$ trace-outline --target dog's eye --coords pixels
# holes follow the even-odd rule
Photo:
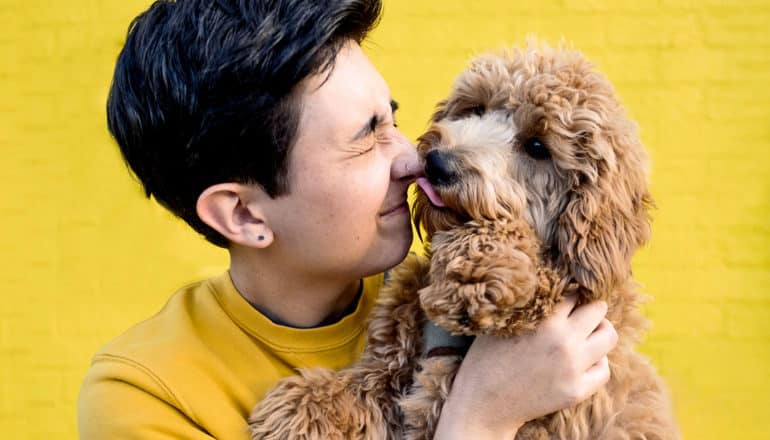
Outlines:
[[[538,160],[549,159],[551,155],[544,142],[540,138],[536,137],[530,137],[524,144],[524,149],[527,154],[534,159]]]

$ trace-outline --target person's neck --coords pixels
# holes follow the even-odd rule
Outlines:
[[[311,277],[305,277],[297,273],[286,273],[279,268],[270,265],[270,259],[236,257],[231,253],[230,275],[237,290],[253,307],[272,319],[294,327],[314,327],[325,321],[331,320],[343,313],[356,297],[361,280],[347,280]]]

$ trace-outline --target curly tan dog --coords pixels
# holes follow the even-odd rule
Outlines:
[[[610,85],[578,52],[530,45],[528,49],[478,57],[460,76],[448,98],[440,104],[428,132],[421,137],[418,148],[427,165],[414,208],[415,222],[425,228],[431,243],[429,259],[412,256],[394,270],[392,279],[382,292],[371,319],[367,345],[359,363],[339,372],[311,368],[280,382],[253,411],[250,421],[253,439],[332,438],[348,439],[431,438],[461,358],[456,349],[429,346],[423,331],[434,323],[456,335],[492,334],[512,336],[534,328],[570,290],[578,293],[583,301],[602,299],[608,303],[608,317],[620,335],[617,347],[608,355],[612,378],[598,393],[580,404],[530,422],[519,430],[516,439],[678,439],[664,385],[648,361],[633,350],[646,324],[637,307],[642,298],[631,278],[630,257],[650,236],[648,208],[653,204],[646,186],[646,154],[636,132],[635,124],[627,118]]]

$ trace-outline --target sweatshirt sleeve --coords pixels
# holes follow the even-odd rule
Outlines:
[[[123,439],[191,439],[195,440],[212,439],[214,438],[198,425],[162,381],[148,369],[133,361],[125,358],[103,354],[96,356],[81,388],[78,400],[78,422],[80,438],[84,440]]]

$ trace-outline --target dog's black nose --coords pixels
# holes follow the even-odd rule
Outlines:
[[[447,185],[452,183],[456,178],[456,173],[453,169],[449,155],[438,150],[433,150],[428,153],[425,158],[425,174],[430,183],[436,185]]]

